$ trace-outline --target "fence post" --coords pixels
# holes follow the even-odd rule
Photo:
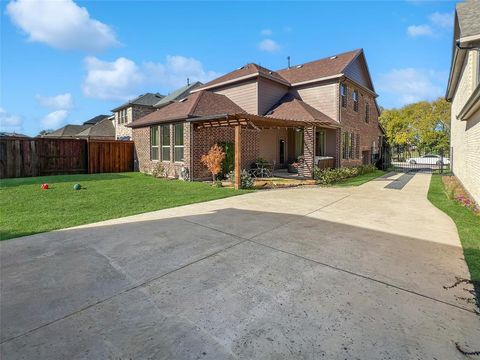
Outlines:
[[[440,166],[440,173],[443,174],[444,160],[444,152],[443,148],[441,149],[440,150],[441,163]]]

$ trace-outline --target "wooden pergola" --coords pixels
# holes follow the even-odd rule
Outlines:
[[[186,120],[192,123],[198,128],[235,127],[235,156],[234,181],[235,191],[241,188],[241,153],[242,127],[246,128],[248,127],[259,130],[263,128],[303,128],[310,127],[339,128],[331,123],[317,120],[311,121],[273,118],[269,117],[242,113],[238,114],[224,114],[192,118]]]

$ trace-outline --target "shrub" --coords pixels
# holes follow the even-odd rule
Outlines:
[[[225,158],[225,153],[222,148],[217,144],[212,146],[207,154],[202,156],[201,161],[207,168],[212,175],[212,180],[215,182],[217,174],[219,174],[222,168],[222,163]]]
[[[318,184],[325,185],[330,185],[350,178],[368,173],[374,172],[376,169],[374,165],[359,165],[361,166],[347,168],[347,167],[338,168],[332,169],[321,169],[317,167],[314,168],[314,178]]]
[[[253,188],[254,184],[254,181],[252,177],[246,170],[242,170],[241,174],[241,181],[240,188],[244,189],[248,189]],[[235,183],[235,176],[234,171],[232,171],[228,174],[228,178],[232,185]]]
[[[156,178],[161,178],[165,177],[165,168],[163,164],[159,162],[154,166],[154,167],[152,171],[152,176],[154,176]]]

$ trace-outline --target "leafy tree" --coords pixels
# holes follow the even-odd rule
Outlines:
[[[41,130],[38,135],[39,136],[47,135],[48,134],[53,132],[55,130],[51,129],[43,129],[45,130]]]
[[[450,114],[451,104],[442,98],[431,102],[423,101],[407,105],[399,109],[384,110],[379,119],[386,132],[387,138],[391,146],[398,148],[398,147],[409,150],[415,148],[422,152],[433,151],[448,150],[449,146],[450,128]]]
[[[225,153],[223,148],[216,144],[212,146],[207,154],[202,156],[201,161],[207,168],[212,175],[212,180],[215,182],[217,176],[222,169],[222,163],[225,158]]]

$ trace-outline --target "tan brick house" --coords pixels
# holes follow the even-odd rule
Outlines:
[[[480,204],[480,19],[480,0],[472,0],[457,4],[455,13],[454,38],[451,67],[446,99],[452,102],[451,112],[451,151],[450,158],[453,172],[468,192],[472,195],[476,202]]]
[[[127,125],[132,131],[140,171],[149,172],[159,163],[163,164],[170,176],[178,176],[181,168],[187,168],[192,179],[209,178],[208,174],[199,159],[216,143],[234,142],[233,124],[240,124],[244,127],[242,141],[242,168],[248,168],[255,159],[262,157],[279,168],[301,159],[300,175],[312,177],[314,165],[352,166],[371,162],[379,149],[379,138],[383,135],[378,123],[379,110],[376,101],[376,95],[368,69],[363,50],[359,49],[277,71],[273,71],[255,64],[248,64],[193,90],[191,95],[169,104]]]

